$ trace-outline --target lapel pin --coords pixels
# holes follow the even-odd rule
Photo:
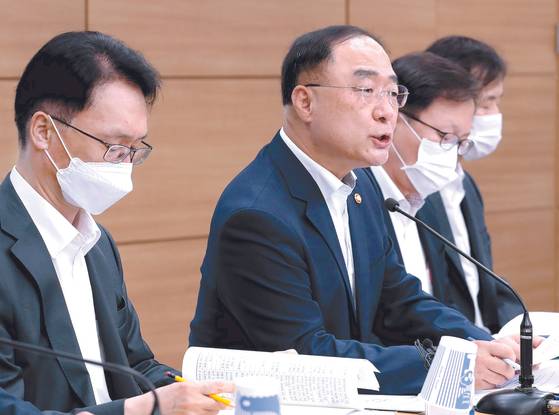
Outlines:
[[[359,193],[355,193],[354,195],[354,199],[357,204],[361,204],[362,202],[362,198],[360,194]]]

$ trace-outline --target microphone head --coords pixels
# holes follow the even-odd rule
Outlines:
[[[392,198],[388,198],[384,201],[384,205],[385,207],[388,211],[393,212],[397,211],[397,208],[399,208],[399,203],[394,199]]]

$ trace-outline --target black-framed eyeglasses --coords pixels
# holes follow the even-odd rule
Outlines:
[[[108,162],[117,164],[123,162],[130,154],[130,162],[136,165],[143,163],[148,157],[153,149],[154,148],[143,140],[140,142],[147,147],[134,148],[119,144],[112,144],[98,138],[91,134],[86,132],[55,116],[50,115],[52,119],[57,121],[66,126],[71,128],[80,133],[103,144],[107,149],[103,157],[104,160]]]
[[[380,99],[386,97],[391,105],[394,107],[401,108],[406,104],[409,93],[407,88],[403,85],[396,85],[385,88],[374,88],[355,86],[342,86],[326,85],[315,83],[309,83],[304,85],[306,87],[319,87],[326,88],[349,89],[359,93],[364,102],[370,104],[374,98]]]
[[[435,131],[438,135],[440,139],[439,143],[441,147],[445,150],[451,150],[456,144],[458,147],[458,154],[463,155],[468,152],[468,151],[474,143],[469,139],[462,139],[453,133],[443,131],[423,121],[422,120],[406,111],[401,111],[406,117],[411,119]]]

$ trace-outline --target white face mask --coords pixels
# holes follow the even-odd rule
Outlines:
[[[503,118],[501,113],[488,115],[477,115],[473,117],[472,130],[469,139],[474,143],[467,153],[463,155],[465,160],[475,160],[480,159],[494,152],[502,138],[502,128]]]
[[[71,156],[53,120],[48,116],[70,160],[68,167],[60,170],[46,149],[45,153],[57,171],[56,176],[65,200],[74,206],[81,208],[90,214],[97,215],[102,213],[108,208],[132,191],[133,187],[131,175],[132,171],[132,163],[85,162],[78,158]]]
[[[402,169],[406,174],[414,187],[422,199],[442,189],[449,183],[458,179],[457,167],[458,153],[458,146],[445,150],[438,143],[425,138],[422,139],[417,133],[409,124],[405,117],[400,117],[414,135],[420,142],[416,164],[410,165],[406,165],[393,143],[392,146],[397,156],[403,165]]]

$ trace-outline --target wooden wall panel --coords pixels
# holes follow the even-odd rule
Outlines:
[[[484,197],[486,210],[490,212],[520,210],[535,208],[549,208],[555,205],[555,181],[554,176],[556,129],[555,115],[556,111],[556,80],[554,76],[517,76],[513,75],[506,78],[505,91],[502,108],[504,119],[504,130],[503,139],[496,152],[489,157],[478,161],[465,163],[466,167],[476,178]]]
[[[437,0],[437,36],[441,36],[453,34],[461,34],[482,39],[496,47],[508,62],[511,73],[542,73],[555,74],[554,33],[556,18],[556,0],[539,0],[535,2],[527,0]]]
[[[235,1],[221,0],[165,0],[157,2],[148,1],[136,2],[132,8],[129,0],[89,0],[90,27],[116,35],[144,52],[164,75],[180,76],[189,75],[279,75],[281,62],[290,44],[295,37],[307,31],[327,25],[345,23],[345,0],[309,0],[305,1],[291,0],[239,0]]]
[[[281,125],[281,101],[278,80],[167,80],[164,84],[161,102],[157,103],[153,115],[149,141],[156,147],[147,162],[134,171],[135,191],[107,213],[101,219],[115,235],[118,241],[146,240],[207,234],[212,213],[218,197],[225,186],[257,153],[259,149],[271,139]]]
[[[555,240],[554,219],[555,209],[532,209],[524,211],[498,212],[488,214],[487,218],[492,238],[495,267],[495,271],[509,280],[514,287],[518,289],[530,309],[550,311],[554,310],[555,304],[554,257],[555,251],[554,246]]]
[[[182,356],[186,348],[190,322],[194,314],[200,279],[199,269],[206,247],[206,239],[122,245],[120,247],[128,293],[139,315],[143,334],[158,360],[179,369],[182,364]]]
[[[34,53],[50,38],[61,32],[72,30],[83,30],[85,26],[85,1],[61,0],[46,2],[42,0],[28,0],[19,2],[8,0],[0,0],[0,49],[1,53],[0,64],[0,77],[18,77]]]
[[[406,53],[424,49],[436,37],[436,0],[427,0],[416,2],[405,0],[394,0],[382,3],[368,0],[349,0],[349,7],[350,23],[365,28],[380,38],[393,60]]]
[[[17,130],[15,126],[13,109],[16,85],[16,81],[0,80],[0,124],[2,133],[0,135],[0,180],[4,178],[8,171],[15,165],[17,154],[18,145]]]

